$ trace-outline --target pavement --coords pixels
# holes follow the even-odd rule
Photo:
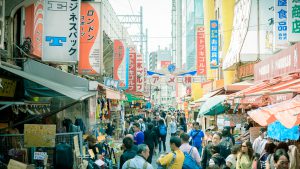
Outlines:
[[[157,168],[156,160],[157,162],[157,160],[163,152],[160,154],[158,154],[158,146],[157,149],[155,149],[156,154],[155,152],[152,159],[152,164],[153,168]],[[171,151],[169,142],[170,138],[170,134],[169,132],[166,138],[166,153],[169,153]]]

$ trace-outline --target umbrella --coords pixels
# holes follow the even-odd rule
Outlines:
[[[201,106],[201,108],[199,112],[199,115],[216,115],[224,113],[228,108],[229,107],[224,106],[223,102],[226,100],[226,95],[217,95],[207,99],[205,103]]]

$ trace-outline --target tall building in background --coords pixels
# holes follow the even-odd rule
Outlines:
[[[159,46],[157,51],[151,52],[149,56],[149,70],[153,71],[162,69],[167,68],[167,66],[173,62],[172,52],[170,48],[168,48],[160,49],[160,46]]]
[[[172,50],[172,62],[176,63],[176,67],[181,68],[183,63],[182,62],[182,0],[172,0],[172,8],[171,12],[172,16],[171,22],[172,26]]]
[[[196,68],[196,27],[199,26],[203,26],[204,24],[204,19],[203,4],[203,0],[187,0],[186,3],[186,69],[189,70],[195,70]]]

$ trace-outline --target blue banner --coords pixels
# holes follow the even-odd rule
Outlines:
[[[282,125],[279,121],[275,121],[275,122],[269,125],[268,128],[267,132],[267,136],[273,139],[280,141],[294,140],[298,140],[300,135],[299,130],[299,126],[294,126],[293,128],[289,129]]]
[[[188,75],[192,76],[196,75],[197,71],[191,71],[189,72],[183,73],[181,74],[176,75],[178,76],[184,76]]]
[[[159,73],[151,71],[147,71],[147,75],[151,76],[152,75],[157,75],[164,76],[164,74]]]
[[[218,26],[218,20],[211,20],[210,23],[210,68],[213,69],[217,69],[219,65],[219,48],[218,50],[219,45],[219,41]]]

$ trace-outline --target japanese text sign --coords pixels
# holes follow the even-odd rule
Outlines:
[[[0,96],[5,97],[14,97],[15,92],[17,84],[17,82],[15,81],[3,78],[0,78]]]
[[[218,20],[211,20],[210,23],[210,68],[213,69],[217,69],[219,64],[219,50],[218,48],[219,44],[218,25]]]
[[[79,47],[79,17],[80,4],[79,0],[55,0],[57,1],[49,0],[45,0],[44,9],[44,26],[43,39],[42,46],[43,44],[42,59],[43,61],[63,63],[75,63],[78,61]]]
[[[158,75],[154,75],[150,76],[150,81],[151,85],[157,86],[156,85],[160,84],[160,76]]]
[[[288,36],[287,15],[287,0],[275,0],[274,9],[274,47],[277,48],[286,48],[287,44]]]
[[[300,41],[300,0],[291,0],[287,2],[288,6],[288,15],[287,13],[288,19],[288,41],[293,42],[295,42]]]
[[[273,56],[258,63],[254,65],[254,80],[257,81],[270,80],[273,78],[290,74],[290,73],[299,72],[300,68],[300,59],[298,58],[300,50],[300,43],[298,43],[294,45],[277,53]]]
[[[136,60],[136,90],[139,92],[143,92],[144,90],[144,74],[143,59],[141,54],[138,54]]]
[[[128,77],[129,71],[128,73],[129,66],[128,61],[129,63],[129,49],[125,47],[122,41],[120,40],[114,40],[114,79],[119,81],[120,82],[118,88],[125,89],[127,89],[128,85]]]
[[[192,77],[190,76],[184,76],[182,80],[183,80],[183,84],[188,87],[190,87],[192,82]]]
[[[96,2],[82,2],[81,4],[80,27],[80,54],[79,59],[78,70],[79,74],[83,74],[92,75],[100,74],[100,59],[102,55],[100,51],[100,42],[101,44],[100,35],[101,31],[100,30],[100,3]]]
[[[177,77],[174,75],[170,74],[166,76],[166,81],[167,85],[171,86],[175,86],[177,82]]]
[[[27,147],[55,147],[56,126],[57,125],[49,125],[31,124],[25,124],[24,127],[24,146]]]
[[[197,28],[197,34],[196,49],[197,55],[196,53],[197,63],[197,75],[206,75],[206,62],[205,45],[205,35],[204,26],[200,26],[198,27]]]
[[[129,72],[128,89],[126,90],[130,91],[134,91],[135,93],[136,89],[136,73],[137,75],[136,70],[136,51],[134,47],[130,47],[129,50]]]

